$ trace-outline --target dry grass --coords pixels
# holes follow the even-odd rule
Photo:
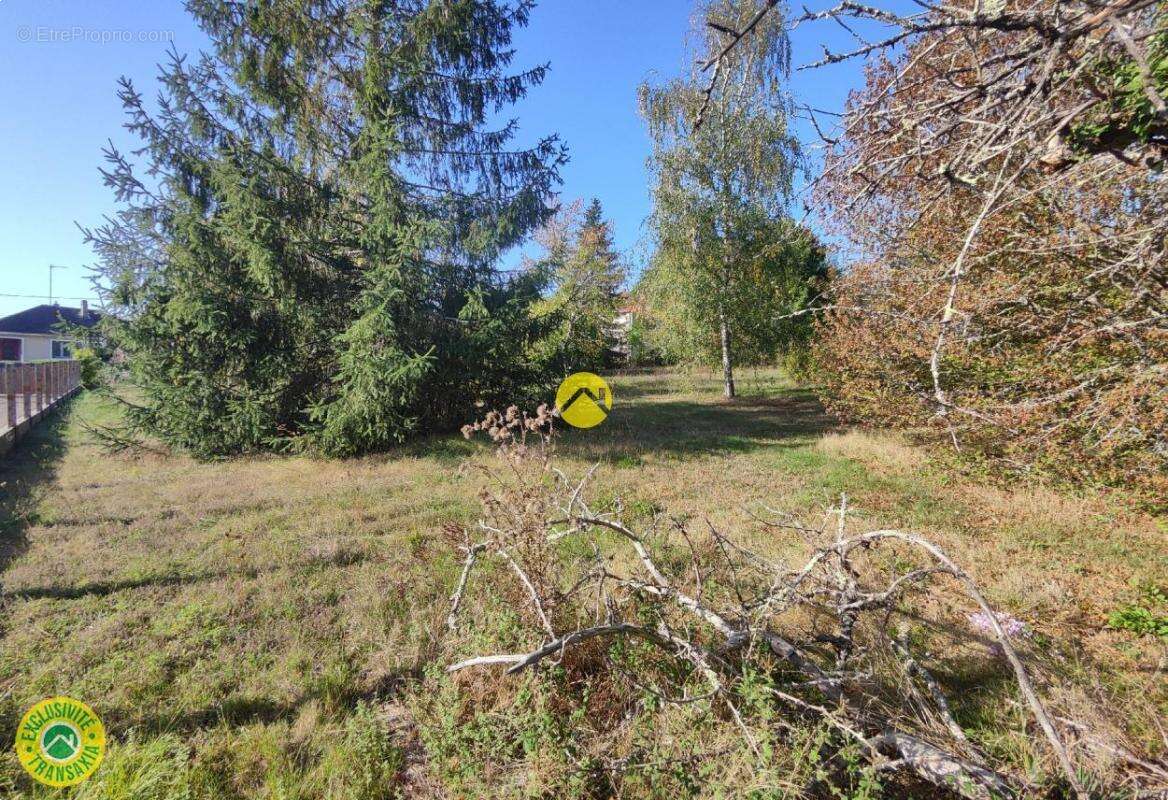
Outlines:
[[[458,566],[440,534],[443,523],[472,520],[479,473],[457,469],[463,460],[492,460],[486,449],[453,437],[436,437],[399,454],[348,461],[258,457],[204,465],[181,457],[109,455],[87,440],[80,421],[109,418],[113,410],[87,395],[58,423],[46,424],[0,465],[0,574],[3,608],[0,651],[0,734],[9,738],[25,706],[52,693],[71,694],[95,706],[117,743],[102,771],[120,775],[146,758],[168,758],[192,797],[375,797],[486,792],[526,782],[515,771],[556,771],[530,752],[500,751],[492,780],[415,764],[418,744],[394,710],[472,690],[537,731],[550,724],[534,700],[521,713],[492,686],[462,687],[429,676],[441,650],[441,625]],[[1131,599],[1130,580],[1163,580],[1168,573],[1164,522],[1125,508],[1120,497],[1073,496],[1036,486],[1003,487],[958,476],[892,435],[835,430],[808,394],[763,371],[742,381],[748,395],[730,404],[719,399],[714,381],[700,376],[650,375],[614,379],[617,410],[599,430],[565,434],[559,449],[567,468],[582,471],[598,460],[597,487],[621,496],[630,514],[648,519],[657,511],[707,517],[724,530],[742,530],[760,503],[813,517],[845,490],[860,522],[913,528],[933,537],[970,569],[994,602],[1048,637],[1063,666],[1052,690],[1099,716],[1099,702],[1124,705],[1127,739],[1149,750],[1159,741],[1154,722],[1168,711],[1162,644],[1104,628],[1105,614]],[[26,780],[10,751],[0,757],[0,795],[49,796]],[[753,545],[780,553],[791,543],[754,537]],[[402,777],[366,779],[391,760]],[[362,740],[370,725],[383,735]],[[435,733],[422,731],[433,752]]]

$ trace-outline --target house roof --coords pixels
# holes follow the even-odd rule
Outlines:
[[[639,313],[643,313],[643,307],[639,298],[628,292],[623,292],[617,296],[618,306],[618,313],[622,314]]]
[[[58,332],[55,328],[62,321],[71,325],[81,325],[85,327],[93,327],[100,319],[100,313],[89,310],[83,320],[81,316],[81,309],[47,304],[39,305],[0,319],[0,332],[9,333],[40,334],[52,334]]]

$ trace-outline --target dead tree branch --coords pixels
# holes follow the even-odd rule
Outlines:
[[[566,655],[589,642],[626,638],[643,641],[664,657],[686,665],[709,689],[704,701],[722,703],[750,751],[760,753],[754,720],[744,712],[736,692],[745,667],[769,652],[798,677],[770,688],[776,702],[798,715],[825,722],[881,772],[904,770],[964,798],[1018,797],[1028,780],[977,750],[952,710],[944,686],[911,650],[905,634],[888,631],[912,594],[942,592],[937,579],[948,579],[961,593],[941,593],[959,607],[962,597],[983,615],[1022,696],[1070,787],[1079,785],[1071,756],[1012,639],[973,578],[934,543],[915,533],[893,529],[850,534],[845,499],[821,528],[779,518],[767,527],[794,530],[814,545],[805,562],[795,568],[761,557],[712,528],[708,549],[680,522],[679,539],[688,543],[689,561],[687,568],[665,567],[650,536],[625,523],[616,509],[592,510],[585,484],[542,466],[537,474],[556,478],[541,490],[521,489],[522,511],[505,522],[493,516],[478,527],[487,537],[479,551],[469,547],[453,598],[462,598],[473,575],[474,554],[489,553],[508,563],[529,603],[529,625],[543,640],[526,652],[470,655],[449,665],[449,673],[501,665],[511,675],[551,661],[567,665]],[[812,636],[783,622],[786,614],[801,607],[833,622],[831,634]],[[484,506],[496,514],[510,514],[520,504],[497,498]],[[875,686],[904,695],[899,708],[877,700]],[[572,539],[584,539],[596,554],[590,560],[556,555],[581,552]],[[880,677],[879,664],[900,663],[900,682]],[[894,548],[898,565],[916,562],[889,573],[880,549]],[[613,558],[627,546],[633,568],[615,569]],[[569,605],[570,596],[596,600]],[[683,687],[674,694],[696,703]],[[908,708],[921,709],[914,717],[904,717]],[[906,559],[914,550],[926,559]]]

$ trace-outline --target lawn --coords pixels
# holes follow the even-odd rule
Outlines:
[[[7,746],[0,758],[0,797],[371,798],[401,796],[581,796],[591,789],[589,770],[554,753],[565,732],[541,699],[536,677],[490,679],[490,692],[441,675],[445,663],[490,645],[470,631],[453,640],[442,627],[460,565],[442,527],[475,520],[482,474],[464,465],[492,463],[488,447],[455,436],[434,437],[394,454],[344,461],[269,456],[208,463],[154,453],[110,454],[92,442],[84,423],[114,418],[110,403],[85,394],[0,462],[0,621],[0,733],[9,742],[24,709],[43,697],[61,693],[84,700],[101,715],[112,741],[106,762],[90,782],[62,793],[32,784]],[[564,434],[558,446],[561,467],[577,474],[599,461],[594,491],[616,496],[642,517],[662,512],[704,518],[767,552],[782,553],[794,543],[755,534],[751,518],[764,506],[814,518],[846,491],[857,527],[898,526],[928,534],[971,572],[995,605],[1026,622],[1062,666],[1041,688],[1048,696],[1109,726],[1117,740],[1145,753],[1164,747],[1155,721],[1168,715],[1164,646],[1155,638],[1107,628],[1108,613],[1140,602],[1140,586],[1168,576],[1165,521],[1142,514],[1119,496],[996,483],[960,472],[894,435],[835,427],[808,392],[765,370],[741,378],[742,398],[727,403],[707,375],[653,374],[614,378],[615,412],[596,430]],[[958,711],[976,729],[980,715],[1018,718],[1005,697],[981,704],[974,699],[991,682],[966,676],[969,699]],[[654,795],[649,781],[626,794]]]

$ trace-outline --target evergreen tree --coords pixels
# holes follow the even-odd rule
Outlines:
[[[152,114],[130,82],[123,79],[120,93],[131,131],[143,139],[143,167],[110,147],[105,178],[124,205],[121,213],[87,234],[101,258],[96,280],[119,314],[106,333],[126,354],[144,403],[131,409],[132,422],[172,444],[208,456],[268,447],[310,447],[345,455],[397,443],[418,427],[457,425],[470,416],[475,401],[510,402],[544,391],[551,371],[524,358],[499,359],[501,346],[524,353],[548,331],[526,311],[540,295],[530,276],[505,279],[494,267],[499,255],[545,221],[565,150],[553,135],[526,149],[514,147],[515,120],[493,129],[487,119],[543,81],[547,66],[510,72],[512,30],[528,22],[529,0],[251,0],[188,0],[187,8],[212,41],[212,50],[192,60],[174,53],[161,73],[158,111]]]
[[[598,198],[593,198],[584,213],[583,227],[587,229],[599,229],[607,227],[603,216],[603,210],[601,202]]]
[[[611,223],[604,219],[600,200],[594,199],[581,217],[579,203],[574,204],[562,212],[544,231],[541,237],[546,251],[540,265],[548,274],[554,291],[540,306],[538,312],[544,319],[555,322],[557,332],[543,345],[573,371],[605,368],[616,360],[619,337],[615,328],[625,271],[612,240]]]

